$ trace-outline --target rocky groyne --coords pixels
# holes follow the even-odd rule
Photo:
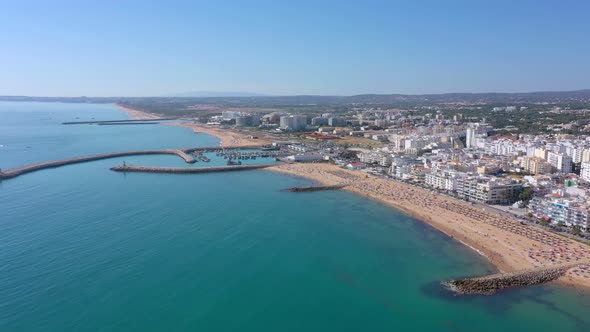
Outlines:
[[[260,169],[272,166],[275,164],[259,164],[257,165],[245,165],[231,166],[209,167],[164,167],[142,166],[135,166],[127,165],[112,167],[111,170],[119,172],[134,172],[157,173],[179,173],[177,174],[196,173],[221,172],[234,171],[247,170]]]
[[[508,273],[503,273],[480,277],[458,279],[442,282],[453,291],[460,294],[478,294],[491,295],[502,289],[508,288],[540,284],[556,280],[565,274],[570,269],[580,264],[574,264],[570,265],[565,265]]]
[[[343,188],[347,186],[348,185],[328,185],[324,186],[319,186],[299,187],[294,187],[286,189],[286,191],[291,192],[308,192],[321,191],[334,190],[338,190]]]

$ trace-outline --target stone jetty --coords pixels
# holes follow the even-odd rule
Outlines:
[[[556,280],[567,273],[568,270],[581,264],[569,264],[564,265],[507,273],[502,273],[486,276],[451,280],[442,283],[459,294],[476,294],[491,295],[502,289],[514,287],[533,285],[540,284]]]
[[[91,121],[80,121],[64,122],[61,124],[66,125],[90,124],[129,124],[146,122],[157,123],[161,121],[179,120],[176,118],[158,118],[156,119],[135,119],[113,120]]]
[[[160,124],[160,122],[138,122],[128,123],[126,122],[122,123],[116,122],[118,123],[99,123],[96,125],[103,126],[110,126],[129,125],[153,125]]]
[[[45,169],[58,167],[73,164],[125,156],[144,155],[159,155],[164,154],[175,155],[181,158],[188,163],[195,163],[197,160],[191,154],[225,150],[230,149],[261,149],[262,145],[253,145],[242,147],[206,147],[179,149],[151,150],[146,150],[130,151],[107,153],[88,156],[71,158],[67,159],[49,161],[27,165],[2,171],[0,169],[0,180],[14,178],[21,175],[32,172]],[[129,122],[139,120],[118,120],[116,121],[107,121],[85,122],[83,123],[96,123]],[[253,168],[263,168],[263,165],[253,165]],[[153,119],[156,120],[168,120],[166,119]],[[243,169],[249,169],[247,167]]]
[[[274,164],[259,164],[255,165],[246,165],[230,166],[208,167],[164,167],[142,166],[137,166],[127,165],[112,167],[111,170],[119,172],[136,172],[159,173],[177,173],[181,174],[190,173],[198,173],[219,172],[234,171],[247,170],[260,169],[268,167],[275,166]]]
[[[73,164],[99,160],[125,156],[142,155],[161,155],[163,154],[176,155],[188,163],[194,163],[196,162],[195,158],[191,156],[182,150],[172,149],[166,150],[144,150],[108,153],[89,156],[79,157],[52,161],[48,161],[24,166],[3,171],[0,171],[0,180],[13,178],[24,174],[40,170]]]
[[[286,191],[293,192],[310,192],[319,191],[334,190],[338,190],[346,187],[348,185],[326,185],[324,186],[318,186],[298,187],[294,187],[286,189]]]

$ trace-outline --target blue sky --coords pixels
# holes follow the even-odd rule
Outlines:
[[[590,88],[590,1],[503,0],[439,1],[225,1],[221,0],[201,1],[50,1],[0,0],[0,95],[75,96],[157,96],[192,91],[244,91],[280,95],[304,94],[343,95],[367,93],[419,93],[570,90]]]

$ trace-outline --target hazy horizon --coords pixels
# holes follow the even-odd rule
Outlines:
[[[348,97],[364,95],[406,95],[410,96],[431,95],[469,94],[518,94],[541,93],[562,93],[584,91],[590,91],[590,89],[585,88],[572,90],[518,91],[511,92],[503,91],[490,91],[478,92],[462,91],[416,94],[408,94],[392,92],[393,93],[357,93],[348,95],[318,94],[270,94],[247,91],[203,91],[187,92],[165,95],[125,95],[97,96],[88,94],[84,95],[57,95],[53,96],[43,95],[10,95],[0,94],[0,98],[22,97],[27,98],[225,98],[223,97],[234,98],[281,97],[314,96],[321,97]],[[193,95],[191,94],[202,94],[204,95]]]

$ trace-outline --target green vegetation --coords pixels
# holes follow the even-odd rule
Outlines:
[[[580,235],[581,234],[581,230],[580,226],[576,225],[572,227],[572,234],[576,235]]]
[[[129,107],[173,117],[196,117],[200,121],[209,116],[219,114],[225,110],[231,110],[258,113],[284,112],[305,114],[313,116],[323,113],[332,113],[340,115],[352,114],[358,111],[381,110],[408,110],[406,115],[423,116],[430,114],[430,119],[439,112],[447,119],[451,119],[456,115],[460,115],[459,123],[482,121],[484,119],[497,129],[495,134],[505,134],[509,135],[522,133],[537,134],[549,133],[578,134],[584,126],[590,124],[590,112],[586,112],[590,107],[590,89],[581,91],[525,93],[497,93],[414,95],[362,95],[343,97],[335,96],[229,97],[150,97],[138,98],[128,97],[106,98],[87,97],[67,98],[27,97],[0,97],[0,100],[19,101],[52,101],[86,103],[121,103]],[[509,112],[504,110],[494,111],[494,107],[506,107],[515,106],[516,110]],[[422,119],[414,120],[407,119],[406,123],[422,122]]]
[[[525,206],[528,206],[529,203],[534,194],[534,190],[533,189],[529,187],[525,187],[520,193],[519,195],[519,199],[522,200]]]

